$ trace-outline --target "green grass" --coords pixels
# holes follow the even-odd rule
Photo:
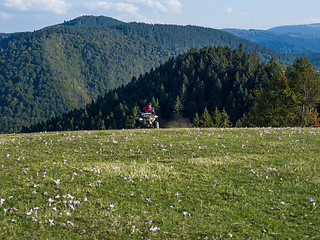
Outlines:
[[[145,239],[227,239],[231,238],[240,239],[320,239],[320,212],[318,206],[320,199],[320,129],[302,128],[260,128],[255,129],[180,129],[59,132],[24,134],[0,135],[0,199],[0,239],[7,239]],[[61,184],[55,184],[59,178]],[[49,203],[50,198],[55,201]]]

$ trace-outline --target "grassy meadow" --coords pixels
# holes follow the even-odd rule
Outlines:
[[[0,135],[0,239],[201,239],[320,239],[320,138],[320,128],[283,128],[227,129],[176,129],[149,129],[63,132]]]

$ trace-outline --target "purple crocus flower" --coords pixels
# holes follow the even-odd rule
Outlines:
[[[152,227],[151,226],[150,231],[156,231],[161,229],[157,227],[156,227]]]
[[[49,219],[50,226],[54,225],[53,221],[55,221],[53,219]]]
[[[30,212],[26,212],[26,215],[31,215],[32,211],[32,209],[30,209]]]
[[[75,224],[71,221],[67,221],[67,223],[69,226],[73,226]]]
[[[53,181],[58,185],[60,184],[60,179],[58,179],[56,180]]]
[[[71,210],[74,210],[76,208],[72,207],[74,206],[69,203],[69,206]]]

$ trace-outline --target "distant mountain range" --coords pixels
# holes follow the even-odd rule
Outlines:
[[[252,29],[248,30],[238,29],[222,29],[222,30],[233,34],[237,36],[251,41],[259,44],[266,47],[282,53],[315,53],[320,52],[320,24],[316,23],[318,24],[302,25],[282,26],[276,27],[266,30],[258,30]]]
[[[269,31],[285,33],[303,33],[320,34],[320,23],[316,23],[312,24],[296,25],[290,25],[274,27],[267,30]]]

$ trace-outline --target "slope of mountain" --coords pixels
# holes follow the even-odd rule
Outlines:
[[[200,48],[207,45],[214,45],[229,46],[233,49],[243,42],[243,48],[247,53],[250,51],[257,52],[264,62],[275,56],[281,63],[290,64],[295,58],[291,55],[282,54],[264,47],[260,45],[219,30],[201,27],[135,23],[125,23],[104,17],[83,16],[72,21],[33,32],[17,33],[12,34],[0,40],[0,132],[16,132],[24,125],[29,125],[52,116],[56,116],[77,107],[81,107],[103,93],[129,82],[132,76],[137,76],[190,48]]]
[[[279,26],[268,29],[268,31],[278,32],[285,33],[303,33],[320,34],[320,23],[316,23],[312,24],[294,25]]]
[[[214,112],[216,108],[220,111],[226,111],[234,125],[249,110],[253,103],[253,89],[266,86],[271,77],[281,74],[283,70],[275,58],[265,65],[255,53],[246,54],[241,45],[233,50],[228,47],[204,47],[198,50],[194,48],[177,56],[143,74],[139,78],[133,77],[131,81],[126,85],[109,92],[88,104],[85,108],[76,109],[57,117],[53,117],[44,122],[33,125],[29,128],[24,128],[22,132],[45,131],[78,130],[83,129],[130,128],[134,127],[134,119],[137,115],[138,110],[151,101],[161,119],[161,126],[166,122],[183,118],[191,121],[197,112],[200,115],[207,109],[210,114]]]
[[[265,30],[256,30],[252,29],[248,30],[238,29],[224,29],[222,30],[233,34],[237,36],[251,41],[259,44],[266,47],[282,53],[299,53],[320,52],[320,34],[308,33],[297,33],[289,32],[291,33],[284,32],[280,32]]]

